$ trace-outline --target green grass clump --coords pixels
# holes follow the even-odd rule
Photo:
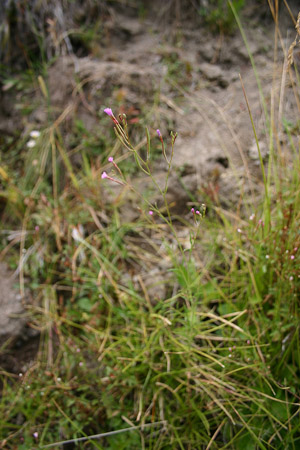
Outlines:
[[[227,34],[231,34],[236,27],[236,23],[234,15],[228,1],[226,0],[214,0],[209,2],[207,5],[199,7],[199,13],[204,19],[207,24],[212,30]],[[245,5],[245,0],[234,0],[232,3],[237,13],[239,13]]]

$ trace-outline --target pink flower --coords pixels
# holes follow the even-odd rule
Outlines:
[[[191,208],[191,213],[195,214],[193,213],[195,213],[195,209],[193,208]]]
[[[151,216],[153,215],[153,211],[150,210],[149,213],[150,217]]]
[[[33,436],[36,440],[38,437],[38,432],[34,432],[33,435]]]
[[[113,162],[114,160],[114,158],[113,157],[109,157],[108,160],[109,162]]]
[[[111,108],[106,108],[105,107],[104,112],[111,117],[114,117],[113,113]]]
[[[116,125],[119,125],[119,123],[117,119],[115,117],[113,113],[111,108],[105,108],[104,111],[107,115],[111,117],[113,121]]]
[[[117,183],[123,186],[126,185],[123,182],[117,179],[110,176],[105,172],[102,172],[101,178],[103,179],[107,179]],[[115,163],[114,164],[116,167]]]
[[[202,215],[201,214],[199,210],[196,210],[196,214],[198,215]]]
[[[290,259],[293,260],[295,259],[295,256],[293,255],[291,255]]]
[[[157,129],[156,132],[159,138],[163,137],[162,136],[161,133],[159,129]]]

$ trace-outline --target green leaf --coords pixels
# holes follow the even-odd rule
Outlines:
[[[85,297],[79,299],[77,303],[78,307],[84,311],[89,312],[91,311],[93,304],[89,298]]]

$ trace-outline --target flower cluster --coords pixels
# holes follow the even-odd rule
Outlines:
[[[40,132],[37,130],[32,130],[29,135],[30,135],[31,139],[27,142],[27,148],[31,148],[35,147],[36,143],[36,141],[39,137],[40,136]]]

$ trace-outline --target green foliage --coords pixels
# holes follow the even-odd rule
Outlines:
[[[231,8],[227,0],[213,0],[205,7],[200,7],[199,14],[203,17],[205,21],[208,25],[213,31],[217,31],[228,34],[232,33],[236,26],[236,22]],[[237,13],[241,11],[245,4],[245,0],[233,0],[232,4]]]

